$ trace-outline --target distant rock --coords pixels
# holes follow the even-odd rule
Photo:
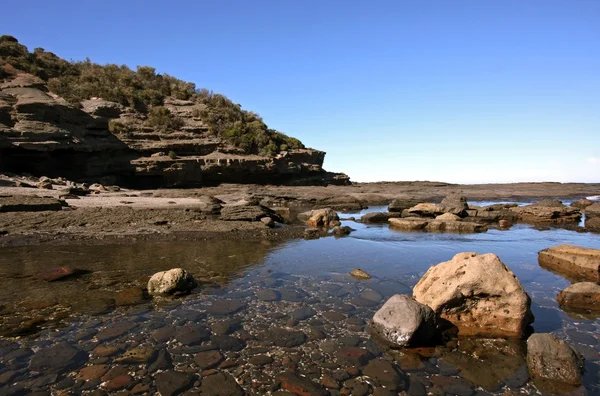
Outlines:
[[[354,231],[351,227],[347,226],[335,226],[332,230],[332,234],[337,237],[341,237],[349,235],[352,231]]]
[[[166,271],[158,272],[152,276],[148,282],[147,288],[150,295],[157,295],[189,292],[197,286],[197,281],[188,272],[181,268],[177,268]]]
[[[575,208],[570,208],[562,204],[562,202],[557,200],[552,200],[546,199],[527,206],[519,206],[511,208],[509,210],[516,214],[518,220],[536,223],[576,223],[580,221],[581,217],[581,212]]]
[[[408,209],[418,204],[420,202],[419,201],[411,199],[394,199],[388,206],[388,211],[391,212],[398,213],[402,213],[403,210]]]
[[[581,374],[583,370],[583,359],[581,355],[564,341],[557,339],[554,335],[546,333],[538,333],[530,336],[527,342],[527,367],[536,384],[543,392],[564,393],[581,385]]]
[[[490,253],[481,255],[469,252],[456,254],[452,260],[430,267],[429,269],[413,289],[413,295],[417,301],[432,308],[434,312],[457,327],[460,335],[471,336],[500,337],[525,337],[529,324],[533,322],[533,315],[530,308],[531,300],[514,274],[496,255]]]
[[[16,196],[0,197],[0,212],[22,212],[45,211],[59,211],[68,205],[63,201],[52,198],[45,198],[34,196]]]
[[[440,206],[445,213],[451,213],[463,218],[466,214],[466,212],[469,208],[466,197],[456,194],[452,194],[454,195],[450,195],[443,199],[439,206]]]
[[[587,280],[595,282],[600,282],[600,249],[594,249],[564,244],[544,249],[538,253],[538,264],[542,267],[561,274],[576,280]]]
[[[433,218],[446,212],[441,206],[433,203],[420,203],[408,209],[407,212],[410,215],[422,217],[426,217]]]
[[[573,202],[570,205],[570,207],[576,208],[581,210],[584,209],[593,204],[593,201],[586,199],[580,199],[580,200]]]
[[[382,341],[387,345],[393,347],[420,346],[426,343],[436,334],[435,312],[428,306],[420,303],[410,296],[406,295],[396,294],[386,301],[386,302],[375,314],[372,321],[372,333],[375,338]]]
[[[275,221],[283,222],[280,216],[274,211],[264,206],[258,204],[254,202],[240,204],[221,207],[221,214],[220,219],[227,221],[260,221],[264,218],[270,218]]]
[[[415,231],[419,230],[431,232],[446,232],[469,233],[487,232],[487,225],[473,222],[455,220],[455,215],[449,214],[445,214],[436,217],[436,219],[420,218],[416,217],[394,218],[389,219],[390,225],[392,227],[400,230]]]
[[[401,213],[395,212],[372,212],[364,215],[360,218],[360,222],[365,224],[374,223],[387,223],[390,218],[397,218],[401,216]]]
[[[557,301],[561,306],[572,309],[581,310],[600,311],[600,285],[593,282],[582,282],[573,284],[561,291],[557,297]]]

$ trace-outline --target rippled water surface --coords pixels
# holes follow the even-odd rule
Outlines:
[[[7,377],[4,389],[69,389],[75,392],[107,387],[107,379],[77,380],[77,370],[61,368],[56,376],[40,381],[45,374],[32,373],[27,369],[32,352],[64,341],[90,353],[86,364],[114,365],[116,357],[99,357],[94,352],[97,345],[114,345],[121,352],[136,346],[168,351],[172,359],[169,367],[193,373],[195,381],[187,387],[201,390],[204,376],[194,356],[206,349],[215,349],[232,365],[220,367],[221,371],[231,373],[248,393],[264,394],[276,389],[277,375],[291,366],[318,383],[322,376],[352,365],[338,354],[340,346],[367,348],[373,355],[382,354],[366,333],[366,323],[387,297],[397,293],[408,293],[430,266],[450,259],[458,252],[496,253],[516,275],[532,298],[535,332],[552,332],[576,346],[587,359],[584,385],[591,394],[599,394],[600,321],[594,317],[565,313],[557,306],[556,295],[571,282],[538,266],[537,253],[544,248],[565,243],[600,249],[600,235],[552,228],[542,230],[520,223],[505,231],[492,229],[480,234],[401,232],[389,229],[388,225],[366,225],[350,221],[342,222],[356,230],[349,237],[291,241],[282,244],[233,241],[102,246],[21,247],[0,249],[0,315],[6,328],[24,328],[23,337],[0,337],[0,356],[28,350],[12,360],[0,357],[0,379]],[[453,394],[500,393],[507,391],[532,394],[539,391],[527,380],[522,345],[483,346],[466,340],[456,347],[387,355],[410,375],[412,395],[442,389]],[[189,296],[159,303],[145,302],[132,307],[115,307],[114,300],[121,290],[143,285],[154,272],[182,266],[202,281],[202,286]],[[159,328],[166,332],[186,324],[200,324],[212,329],[212,338],[185,345],[176,335],[158,340],[151,335]],[[47,284],[28,276],[56,266],[70,266],[85,270],[79,277]],[[124,387],[145,386],[151,391],[156,388],[155,373],[150,362],[132,366],[129,374],[131,382]],[[270,332],[274,327],[305,333],[306,339],[299,346],[276,345]],[[98,334],[115,323],[133,323],[133,328],[112,338],[99,340]],[[347,273],[358,266],[374,277],[368,281],[356,281]],[[273,359],[263,366],[249,363],[257,348]],[[226,300],[236,309],[210,310],[214,303]],[[29,327],[18,322],[37,318],[39,322]],[[342,218],[359,217],[362,213],[343,213]],[[221,325],[234,323],[221,334]]]

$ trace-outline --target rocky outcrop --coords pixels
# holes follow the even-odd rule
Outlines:
[[[505,220],[511,223],[515,221],[518,215],[509,209],[519,206],[516,204],[496,204],[487,206],[481,207],[471,205],[466,212],[467,218],[469,221],[484,222],[489,223],[500,222],[501,220]]]
[[[48,198],[32,196],[10,196],[6,197],[0,197],[0,212],[17,212],[58,211],[67,206],[66,202],[52,198]]]
[[[391,227],[399,230],[414,231],[443,232],[470,233],[487,232],[487,225],[483,224],[466,221],[456,220],[454,217],[448,220],[442,215],[435,219],[419,218],[420,217],[397,218],[391,218],[388,220]],[[448,214],[451,216],[456,216],[454,215]]]
[[[170,270],[156,273],[152,276],[148,282],[147,288],[150,295],[158,295],[182,293],[186,293],[197,287],[197,282],[191,274],[181,268],[175,268]]]
[[[435,314],[431,308],[416,301],[410,296],[406,295],[396,294],[386,301],[386,302],[375,314],[372,321],[372,335],[378,340],[391,347],[419,346],[425,344],[435,335],[436,331]]]
[[[542,250],[538,254],[538,262],[541,267],[563,275],[571,279],[580,280],[587,280],[595,282],[600,282],[600,249],[595,249],[563,244]]]
[[[103,178],[110,178],[110,183],[140,188],[150,187],[211,185],[224,182],[241,183],[309,185],[350,184],[348,175],[325,172],[322,168],[325,153],[317,150],[299,149],[284,151],[272,156],[247,155],[223,139],[212,134],[202,120],[194,116],[199,105],[194,102],[167,98],[165,105],[182,126],[172,131],[160,131],[148,127],[146,116],[116,103],[94,98],[81,102],[81,108],[71,105],[48,90],[43,81],[27,74],[21,74],[0,85],[0,169],[7,172],[66,177],[71,180],[95,182]]]
[[[444,262],[430,268],[413,289],[413,295],[417,301],[430,307],[442,318],[450,322],[458,328],[459,334],[469,336],[506,337],[523,337],[533,319],[530,307],[531,301],[519,281],[508,267],[494,254],[458,253],[452,260]]]
[[[541,223],[578,223],[581,219],[581,213],[579,209],[565,206],[561,201],[553,200],[543,200],[530,205],[513,207],[509,209],[517,216],[518,220],[526,222]]]
[[[592,282],[582,282],[573,284],[560,292],[557,298],[558,303],[563,307],[570,309],[579,310],[600,311],[600,285]]]
[[[532,334],[527,341],[527,366],[530,374],[542,392],[563,393],[581,385],[581,374],[583,370],[583,359],[581,355],[564,341],[557,339],[554,335],[546,333]]]
[[[445,210],[439,205],[432,203],[418,203],[418,204],[404,211],[403,212],[403,217],[416,216],[421,217],[434,218],[437,216],[445,213]]]

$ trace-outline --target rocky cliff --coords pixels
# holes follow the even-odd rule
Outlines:
[[[302,147],[300,142],[270,129],[264,129],[261,136],[271,145],[268,150],[257,151],[256,145],[243,147],[237,140],[228,139],[231,130],[221,133],[207,119],[207,105],[192,94],[187,101],[167,95],[160,97],[160,108],[173,123],[166,127],[153,125],[150,112],[97,97],[90,97],[73,104],[52,91],[52,81],[15,68],[10,60],[18,59],[26,70],[29,64],[21,60],[36,57],[32,52],[28,58],[10,58],[11,51],[5,50],[0,59],[0,153],[0,172],[27,173],[38,176],[63,177],[74,180],[115,184],[140,188],[152,187],[213,185],[221,182],[304,185],[349,184],[347,175],[327,173],[322,167],[325,152],[303,148],[289,148],[283,144],[274,146],[268,136],[283,136],[298,143]],[[14,47],[16,41],[7,41]]]

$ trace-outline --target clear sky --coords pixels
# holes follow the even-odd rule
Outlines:
[[[325,166],[327,170],[347,172],[354,181],[405,180],[431,180],[457,182],[558,181],[600,182],[600,0],[345,1],[324,0],[114,1],[44,1],[18,0],[3,3],[0,33],[13,35],[30,48],[42,47],[66,59],[80,60],[88,57],[95,62],[154,66],[158,70],[222,93],[247,109],[260,113],[269,126],[298,138],[307,145],[327,152]]]

